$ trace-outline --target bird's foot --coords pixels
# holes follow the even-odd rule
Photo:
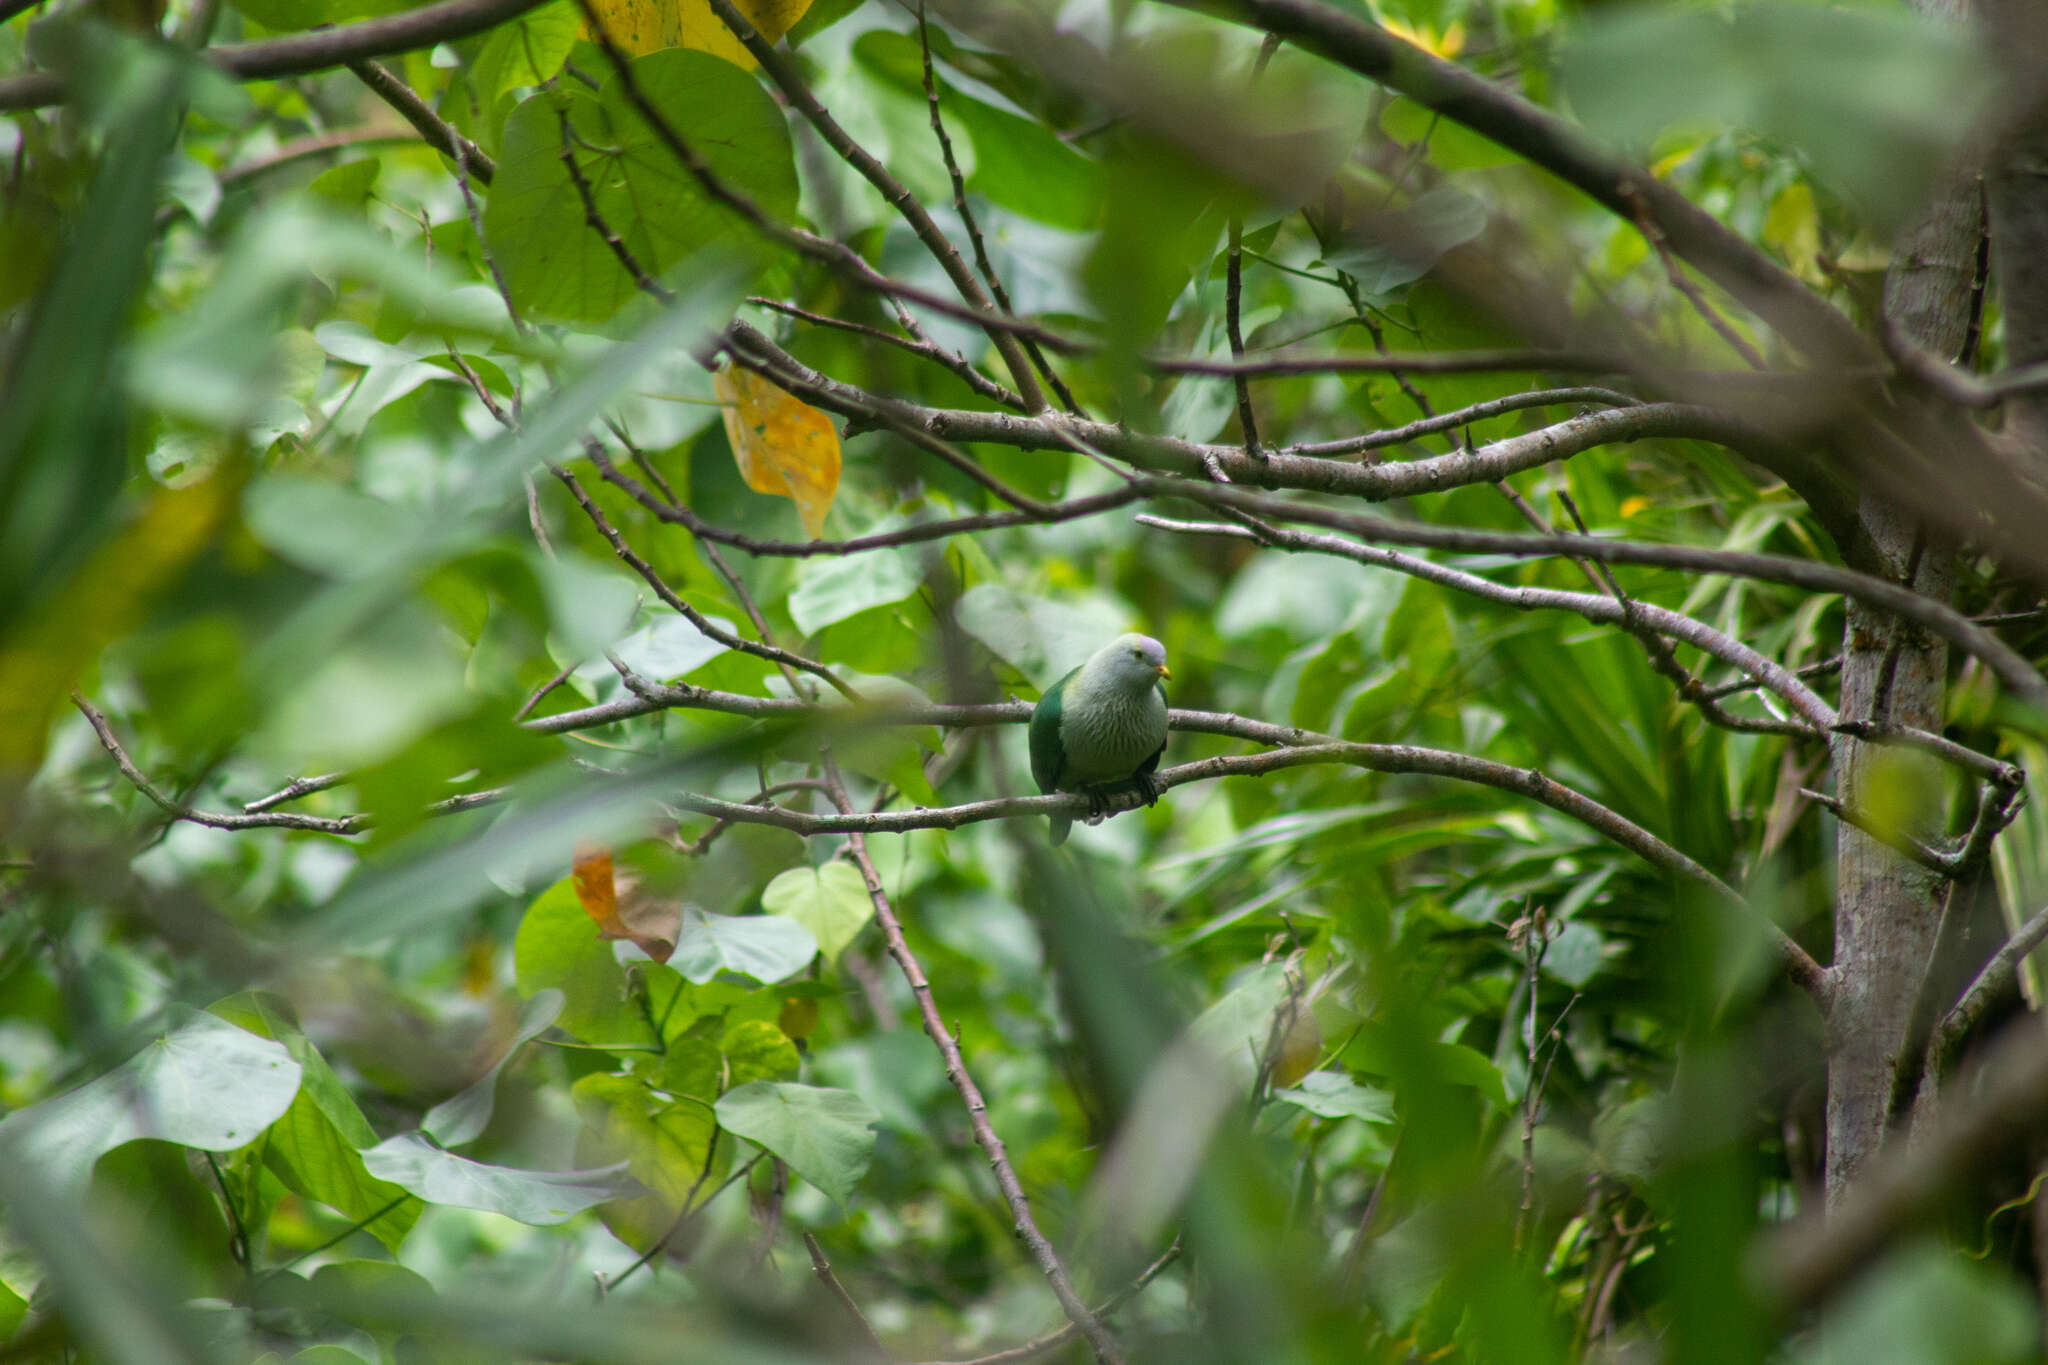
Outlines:
[[[1101,787],[1089,787],[1082,790],[1088,801],[1088,813],[1085,821],[1091,826],[1099,823],[1109,815],[1109,794]]]
[[[1132,777],[1132,785],[1141,796],[1147,806],[1156,806],[1162,790],[1161,786],[1154,774],[1147,772],[1140,772]]]

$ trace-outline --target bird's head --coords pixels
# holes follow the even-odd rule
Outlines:
[[[1132,633],[1119,637],[1106,648],[1108,670],[1114,679],[1134,691],[1141,691],[1154,685],[1157,681],[1172,677],[1166,663],[1164,647],[1158,641],[1145,635]]]

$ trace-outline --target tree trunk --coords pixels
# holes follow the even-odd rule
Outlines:
[[[1849,1188],[1890,1129],[1892,1098],[1901,1068],[1917,1066],[1910,1040],[1914,1004],[1935,948],[1942,892],[1932,872],[1844,822],[1838,834],[1826,1130],[1825,1189],[1830,1206]],[[1897,239],[1884,293],[1885,314],[1906,336],[1945,360],[1959,358],[1967,333],[1982,209],[1974,167],[1940,181],[1925,208]],[[1852,603],[1847,612],[1839,711],[1844,720],[1865,718],[1941,731],[1944,712],[1947,647],[1892,615]],[[1865,812],[1927,842],[1941,836],[1941,773],[1925,756],[1840,737],[1833,747],[1837,794],[1849,809]],[[1951,588],[1953,551],[1943,537],[1926,535],[1911,509],[1866,488],[1857,511],[1872,562],[1858,566],[1945,600]],[[1960,7],[1952,0],[1924,0],[1922,13],[1953,19]]]

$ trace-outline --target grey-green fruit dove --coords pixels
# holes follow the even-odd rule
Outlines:
[[[1030,764],[1041,792],[1080,792],[1089,795],[1093,814],[1099,818],[1107,789],[1131,784],[1154,804],[1159,793],[1153,778],[1167,740],[1167,703],[1161,680],[1170,677],[1162,644],[1142,634],[1125,634],[1109,643],[1047,691],[1034,709],[1029,726]],[[1067,838],[1073,819],[1064,813],[1051,815],[1051,842],[1057,846]]]

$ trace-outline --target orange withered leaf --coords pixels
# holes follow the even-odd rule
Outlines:
[[[819,538],[836,492],[842,462],[838,434],[829,417],[766,379],[735,365],[714,373],[712,383],[723,412],[725,427],[739,470],[748,486],[758,492],[787,497],[796,503],[807,534]]]

